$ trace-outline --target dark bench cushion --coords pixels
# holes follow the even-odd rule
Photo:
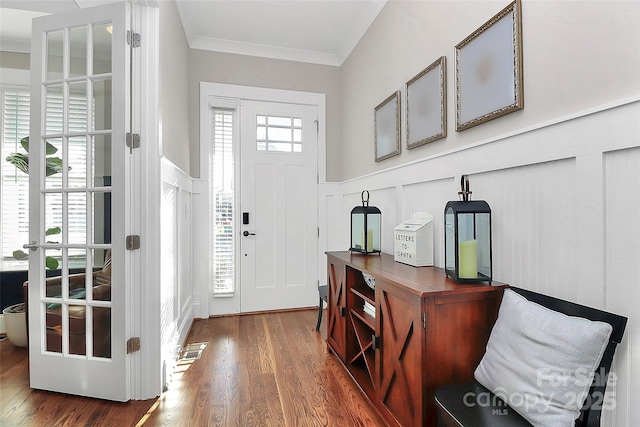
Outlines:
[[[463,426],[468,427],[531,427],[531,424],[511,408],[501,399],[493,394],[486,388],[477,382],[472,383],[452,384],[441,387],[436,391],[435,398],[439,413],[438,426],[457,427]],[[451,413],[442,413],[443,410]]]

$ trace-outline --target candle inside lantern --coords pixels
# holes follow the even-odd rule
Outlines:
[[[477,240],[471,240],[459,243],[459,278],[467,278],[474,279],[478,277],[477,266]]]
[[[361,242],[361,247],[367,252],[372,252],[373,250],[373,231],[374,230],[371,229],[367,230],[366,239],[366,247],[365,244],[365,234],[363,231],[362,235]]]

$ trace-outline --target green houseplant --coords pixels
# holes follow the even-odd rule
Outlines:
[[[20,142],[26,153],[11,153],[5,160],[12,164],[18,169],[28,175],[29,173],[29,137],[23,137]],[[59,150],[47,141],[46,146],[45,168],[47,177],[54,175],[63,171],[62,159],[58,157],[52,156]],[[45,259],[46,267],[52,270],[58,269],[59,264],[58,260],[48,255]],[[21,250],[15,250],[12,254],[16,260],[24,260],[28,258],[28,254]],[[46,230],[45,235],[50,236],[58,235],[62,232],[60,227],[53,227]]]

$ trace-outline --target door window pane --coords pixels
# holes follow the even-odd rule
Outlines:
[[[78,137],[70,137],[68,140],[68,150],[69,154],[68,159],[68,187],[73,188],[86,188],[86,168],[87,164],[86,157],[86,153],[87,145],[85,136],[80,136]]]
[[[87,244],[86,233],[87,204],[86,202],[86,193],[70,193],[68,196],[68,244]]]
[[[45,196],[45,231],[56,227],[62,228],[62,193],[47,193]],[[47,240],[52,240],[58,243],[62,243],[59,235],[55,236],[49,236]],[[50,238],[55,237],[55,240]]]
[[[70,41],[70,77],[87,76],[87,28],[85,27],[71,28],[69,33]]]
[[[92,130],[111,130],[111,103],[112,99],[111,80],[97,80],[93,82],[93,92],[92,103],[93,107],[92,124]]]
[[[96,192],[92,194],[93,231],[92,234],[92,244],[107,244],[111,243],[111,192]]]
[[[69,354],[86,355],[86,325],[87,307],[84,305],[69,305],[68,308],[69,342]]]
[[[94,259],[94,270],[92,298],[97,301],[111,301],[111,254],[110,250],[98,249],[93,251]]]
[[[93,25],[93,74],[111,73],[111,63],[112,45],[111,41],[112,37],[112,23],[104,23],[104,24]]]
[[[102,187],[111,185],[111,134],[106,135],[97,135],[92,137],[92,181],[94,187]]]
[[[68,116],[68,120],[67,124],[68,128],[68,132],[87,132],[87,85],[86,81],[69,83],[69,89],[68,108],[67,112]]]
[[[106,307],[93,307],[93,320],[92,324],[93,330],[93,356],[95,357],[110,358],[111,354],[111,309]]]
[[[45,333],[46,335],[46,350],[50,352],[61,353],[62,351],[62,329],[57,325],[61,325],[62,313],[62,305],[60,304],[45,303],[46,321]]]
[[[45,188],[62,188],[62,170],[63,146],[61,138],[44,139],[45,148],[46,152],[51,153],[45,160]]]
[[[56,32],[47,33],[46,38],[46,80],[55,80],[63,78],[63,31],[58,31]]]
[[[63,85],[51,85],[46,88],[45,103],[45,115],[44,119],[45,123],[45,134],[61,134],[63,131]]]
[[[47,298],[54,298],[61,301],[62,295],[62,279],[58,273],[58,277],[51,278],[47,280],[44,293]],[[49,267],[57,267],[56,270],[61,267],[61,263],[62,249],[47,249],[43,251],[43,253]],[[47,266],[43,266],[42,271],[43,269],[42,275],[44,278]],[[52,261],[55,265],[50,265]],[[55,301],[58,305],[59,301]]]
[[[212,173],[214,209],[213,222],[214,233],[213,242],[214,249],[213,258],[214,280],[213,292],[214,296],[231,295],[235,292],[234,247],[234,164],[233,150],[234,138],[233,131],[234,127],[235,111],[224,109],[213,109],[212,114],[212,134],[213,140]]]
[[[256,147],[258,151],[279,152],[297,153],[302,152],[302,122],[301,118],[291,117],[256,115]]]
[[[87,254],[85,249],[71,248],[66,249],[67,257],[67,271],[69,275],[69,298],[86,300],[86,286],[88,282],[86,278],[87,266]]]

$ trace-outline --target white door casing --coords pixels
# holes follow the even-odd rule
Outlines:
[[[223,315],[247,311],[247,306],[241,308],[241,295],[243,291],[241,280],[241,266],[237,265],[237,286],[239,290],[234,296],[214,297],[212,293],[212,273],[210,269],[212,224],[208,213],[212,211],[211,191],[209,187],[211,152],[211,131],[210,106],[224,100],[233,102],[225,106],[233,105],[240,116],[240,101],[263,101],[269,103],[281,103],[316,107],[318,123],[312,123],[312,128],[317,130],[316,163],[313,167],[317,172],[322,183],[325,178],[325,129],[326,115],[325,94],[204,82],[200,82],[200,171],[203,179],[194,182],[196,210],[195,224],[201,235],[207,235],[208,239],[199,239],[195,251],[197,255],[196,274],[197,291],[194,296],[194,312],[197,317],[205,318],[211,315]],[[317,286],[319,266],[327,264],[316,248],[315,255],[315,275],[310,284],[308,300],[304,302],[305,306],[317,305]],[[250,224],[244,227],[241,222],[243,209],[240,202],[240,190],[237,190],[237,212],[235,226],[238,243],[242,244],[244,237],[241,232],[249,230],[257,218],[255,213],[250,213]],[[308,198],[312,193],[316,197],[318,189],[317,178],[314,178],[313,183],[309,189]],[[313,238],[317,247],[317,211],[314,216],[316,222],[313,229]],[[238,251],[236,258],[244,258],[244,252]],[[258,310],[269,309],[267,305],[263,308],[253,308]],[[302,202],[300,198],[299,203],[302,213]],[[312,202],[317,206],[317,199]]]
[[[124,142],[129,123],[129,53],[126,36],[129,26],[130,4],[122,2],[33,19],[31,62],[30,207],[30,240],[36,242],[30,257],[29,276],[30,384],[33,388],[120,401],[129,400],[129,385],[125,344],[127,319],[126,302],[130,270],[130,252],[125,251],[125,238],[131,228],[130,183],[132,160]],[[44,175],[45,141],[58,147],[57,155],[63,159],[61,181],[54,181]],[[54,291],[45,286],[45,258],[49,254],[61,259],[61,285]],[[70,278],[74,260],[87,273],[80,288],[76,289]],[[71,103],[78,103],[86,112],[86,124],[73,123]],[[69,146],[81,147],[84,140],[86,159],[71,153]],[[45,229],[59,225],[63,233],[53,237],[45,236]],[[76,215],[74,222],[81,224],[72,235],[70,215]],[[111,252],[111,264],[107,263],[107,252]]]
[[[318,246],[317,211],[317,110],[316,106],[242,100],[240,104],[241,183],[240,212],[249,214],[249,223],[240,227],[241,312],[248,312],[307,307],[314,305],[317,300],[317,250]],[[302,143],[276,142],[291,139]]]

